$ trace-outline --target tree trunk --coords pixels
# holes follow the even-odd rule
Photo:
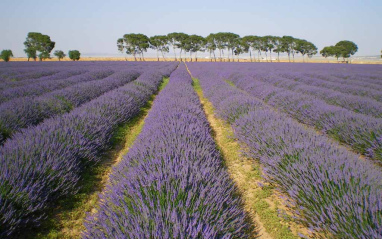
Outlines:
[[[173,49],[175,57],[175,61],[177,61],[176,53],[175,48],[174,46]]]
[[[221,55],[222,51],[223,50],[219,49],[220,59],[221,62],[222,60],[222,53]]]
[[[157,60],[159,63],[159,50],[157,48]]]
[[[260,62],[261,51],[259,49],[258,52],[258,62]]]
[[[253,62],[252,59],[251,50],[249,50],[250,54],[250,61]]]
[[[289,62],[291,62],[290,57],[290,52],[288,50],[288,56]]]
[[[272,50],[270,50],[270,62],[272,62],[272,59],[271,54]]]
[[[216,63],[216,58],[215,51],[213,51],[214,59]]]
[[[163,49],[161,52],[163,60],[166,61],[165,57],[164,56]]]
[[[279,53],[281,52],[278,52],[278,62],[280,62]]]
[[[181,52],[182,54],[182,49],[181,47],[180,54],[180,60],[182,63],[182,59]]]

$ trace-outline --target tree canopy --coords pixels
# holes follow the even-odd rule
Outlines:
[[[290,62],[292,56],[294,61],[295,54],[301,54],[304,60],[306,55],[310,58],[317,53],[317,47],[311,42],[304,39],[300,39],[289,36],[258,36],[252,35],[241,37],[237,34],[229,32],[210,33],[206,38],[195,34],[190,35],[180,32],[173,32],[166,35],[160,35],[149,37],[142,34],[136,34],[132,33],[123,35],[125,36],[117,40],[118,51],[125,52],[129,55],[133,55],[135,60],[137,60],[137,55],[141,55],[144,60],[143,53],[149,48],[153,49],[157,51],[157,58],[159,62],[159,53],[165,59],[164,54],[169,52],[171,46],[176,60],[182,61],[182,53],[190,53],[190,58],[192,61],[194,55],[197,61],[197,53],[207,51],[210,56],[210,60],[217,60],[215,52],[217,49],[219,53],[219,60],[227,59],[229,61],[234,60],[234,56],[238,57],[244,53],[249,53],[251,61],[256,60],[254,53],[257,53],[257,60],[264,59],[261,54],[265,54],[265,61],[272,61],[272,52],[277,53],[277,60],[280,61],[280,54],[285,52],[288,56]]]
[[[13,54],[11,50],[2,50],[0,54],[0,59],[1,59],[6,62],[9,62],[10,58],[13,57]]]
[[[37,56],[39,57],[40,61],[44,59],[50,58],[50,53],[53,49],[55,46],[55,42],[51,41],[50,37],[37,32],[29,32],[25,41],[24,44],[26,48],[24,50],[28,57],[28,62],[30,58],[36,60]],[[37,52],[39,52],[38,56],[37,53]]]
[[[67,55],[61,50],[56,50],[54,53],[54,54],[58,59],[59,61],[65,57]]]
[[[77,62],[80,58],[80,54],[81,55],[79,51],[77,50],[69,50],[68,55],[71,60],[76,61],[77,59]]]
[[[358,51],[358,46],[353,42],[345,40],[339,42],[334,46],[327,46],[323,48],[320,52],[321,55],[326,58],[331,56],[337,58],[337,61],[341,56],[345,61],[345,58],[349,58],[353,55]]]
[[[127,55],[133,55],[135,60],[136,60],[136,56],[139,55],[141,56],[141,60],[144,59],[143,52],[146,52],[147,50],[150,46],[149,42],[149,38],[146,35],[142,34],[136,34],[132,33],[130,34],[126,34],[122,37],[124,38],[119,38],[117,41],[117,46],[119,51],[123,52],[125,50]]]

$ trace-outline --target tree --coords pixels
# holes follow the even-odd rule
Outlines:
[[[326,58],[333,55],[333,46],[326,46],[328,47],[324,47],[320,52],[321,55],[325,58]]]
[[[158,50],[157,51],[157,59],[159,62],[159,52],[161,52],[163,58],[165,61],[164,52],[168,53],[169,51],[168,41],[168,37],[164,35],[157,35],[149,38],[150,44],[150,48]]]
[[[76,61],[77,59],[77,62],[80,58],[80,54],[81,55],[79,51],[77,50],[69,50],[68,55],[71,60]]]
[[[180,60],[182,61],[181,55],[182,51],[186,49],[188,42],[187,44],[188,35],[184,33],[180,33],[175,32],[171,33],[170,33],[167,35],[170,43],[173,47],[173,49],[175,57],[175,61],[177,61],[176,53],[175,49],[180,49]]]
[[[64,52],[60,50],[56,50],[54,53],[54,54],[58,59],[59,61],[65,57],[66,56]]]
[[[305,40],[298,39],[297,41],[296,39],[296,48],[295,48],[297,53],[301,53],[304,61],[304,56],[307,55],[310,57],[316,54],[317,54],[317,47],[312,43]]]
[[[29,32],[27,36],[26,40],[24,43],[26,49],[24,50],[28,57],[28,62],[30,58],[36,59],[37,52],[39,52],[39,56],[41,62],[43,59],[50,58],[50,53],[53,49],[55,46],[55,42],[51,41],[50,37],[48,35],[44,35],[40,33],[34,32]]]
[[[135,56],[134,57],[135,61],[137,60],[136,57],[137,54],[141,56],[141,61],[143,57],[143,61],[144,59],[143,51],[145,53],[150,46],[149,42],[149,38],[146,35],[142,34],[136,34],[130,33],[132,34],[126,34],[122,37],[124,38],[119,38],[117,41],[117,46],[119,51],[123,52],[124,48],[126,50],[126,54]]]
[[[24,49],[24,52],[27,54],[28,60],[29,61],[31,57],[35,62],[37,57],[36,50],[32,48],[27,48],[29,49]]]
[[[183,51],[187,52],[186,50],[189,44],[189,35],[184,33],[178,33],[178,44],[177,46],[180,50],[180,61],[182,61],[182,55],[181,55]]]
[[[326,46],[328,47],[324,47],[320,52],[321,55],[326,59],[327,57],[334,56],[335,52],[334,46]]]
[[[248,45],[248,51],[250,55],[250,61],[253,62],[252,57],[252,50],[255,49],[256,36],[248,35],[250,36],[244,36],[242,39],[242,43],[246,45],[247,47]]]
[[[254,36],[253,38],[253,42],[252,46],[254,50],[257,50],[258,60],[260,63],[260,59],[262,48],[262,38],[259,36]]]
[[[265,54],[266,61],[268,61],[267,53],[269,50],[269,43],[268,45],[269,40],[267,36],[263,37],[260,37],[260,41],[259,43],[260,47],[260,51],[263,51]]]
[[[50,59],[51,58],[49,53],[44,51],[42,52],[38,55],[38,56],[40,60],[41,61],[46,59]]]
[[[358,50],[358,46],[353,42],[345,40],[339,42],[334,46],[340,49],[336,49],[341,52],[341,57],[343,57],[345,61],[345,58],[348,58],[352,55],[354,55]]]
[[[239,63],[239,58],[240,54],[246,53],[248,52],[250,47],[249,46],[245,40],[241,39],[236,39],[233,46],[234,46],[234,50],[233,53],[237,56],[237,60]],[[234,62],[234,59],[233,60]]]
[[[224,57],[224,51],[223,51],[226,47],[226,42],[225,33],[221,32],[214,34],[214,40],[216,44],[217,49],[219,49],[220,59],[220,61],[222,61],[222,57]]]
[[[195,61],[197,61],[197,52],[200,51],[204,52],[205,50],[206,40],[204,37],[197,35],[190,35],[188,38],[188,43],[186,47],[186,50],[190,52],[190,58],[192,62],[192,53],[195,53]]]
[[[217,49],[217,47],[215,41],[215,34],[212,33],[210,34],[206,37],[206,44],[205,46],[208,51],[209,51],[210,57],[211,62],[212,60],[211,54],[213,53],[215,62],[216,62],[215,50]]]
[[[283,38],[279,37],[275,36],[273,40],[275,48],[274,47],[274,52],[275,52],[278,54],[277,59],[279,63],[280,61],[280,54],[281,52],[285,52],[285,51],[282,39]]]
[[[281,39],[281,41],[283,52],[286,52],[288,55],[289,62],[291,61],[290,58],[292,51],[294,56],[294,51],[293,49],[295,40],[296,39],[291,36],[283,36]]]
[[[8,62],[9,62],[10,58],[13,57],[13,54],[11,50],[2,50],[1,54],[0,52],[0,57],[3,61]]]
[[[233,62],[234,60],[234,50],[237,44],[239,39],[240,39],[240,36],[236,34],[228,32],[224,33],[223,32],[223,37],[228,51],[227,58],[228,56],[228,61],[230,61],[229,54],[231,52]]]

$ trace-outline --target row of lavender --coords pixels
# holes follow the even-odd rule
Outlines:
[[[67,112],[80,105],[93,99],[106,92],[122,85],[137,78],[140,73],[144,71],[144,67],[152,67],[148,63],[140,64],[127,64],[120,63],[113,66],[103,67],[101,70],[99,64],[84,66],[80,65],[69,71],[74,73],[76,69],[85,69],[89,72],[63,79],[57,79],[57,75],[64,76],[59,73],[52,76],[39,78],[39,82],[25,85],[20,87],[10,88],[1,92],[3,96],[10,95],[14,97],[23,95],[22,96],[6,102],[0,105],[0,144],[6,139],[16,132],[31,125],[35,125],[47,118]],[[62,73],[68,72],[67,68],[63,68]],[[154,66],[156,63],[150,64]]]
[[[77,82],[75,81],[76,77],[74,76],[84,75],[87,71],[80,69],[77,70],[67,70],[48,76],[42,77],[35,79],[31,79],[23,81],[12,81],[7,84],[3,84],[4,89],[0,90],[0,104],[5,102],[19,97],[28,96],[36,96],[54,90],[66,87]],[[18,85],[13,84],[18,82]]]
[[[259,159],[263,167],[263,172],[265,180],[275,186],[285,197],[286,202],[293,211],[297,219],[312,230],[332,238],[382,238],[382,174],[381,170],[368,161],[360,160],[358,156],[341,147],[324,136],[319,135],[313,130],[308,129],[301,124],[282,113],[278,113],[258,99],[230,85],[224,81],[226,75],[237,71],[240,67],[235,64],[221,66],[217,65],[191,63],[189,68],[195,77],[199,78],[205,94],[212,102],[219,116],[223,118],[233,126],[236,137],[243,143],[247,153],[250,157]]]
[[[374,117],[378,118],[382,118],[382,102],[377,101],[373,99],[366,97],[348,94],[344,93],[328,88],[317,86],[307,84],[297,79],[304,79],[310,82],[315,80],[311,78],[304,76],[297,76],[294,80],[287,78],[281,76],[276,73],[269,73],[266,75],[260,76],[252,70],[248,69],[248,72],[243,71],[239,72],[243,75],[247,74],[253,77],[254,79],[272,84],[280,88],[314,96],[323,100],[327,103],[332,105],[336,105],[355,112],[360,113]],[[380,86],[382,91],[382,80]],[[372,88],[378,88],[376,86]]]
[[[113,72],[108,70],[103,71],[101,70],[74,77],[79,83],[62,89],[46,93],[37,97],[28,96],[15,99],[4,103],[0,105],[0,134],[2,134],[4,139],[10,137],[16,132],[31,125],[35,125],[47,118],[70,111],[74,108],[97,97],[106,92],[123,85],[135,79],[139,76],[139,73],[135,71],[119,71],[113,74]]]
[[[40,124],[17,133],[0,148],[0,237],[5,237],[11,235],[17,235],[21,228],[38,226],[46,216],[46,212],[53,207],[56,199],[66,196],[75,194],[79,188],[78,184],[84,169],[97,162],[101,153],[106,149],[116,127],[120,124],[129,120],[137,114],[145,103],[157,89],[163,77],[170,74],[176,66],[173,62],[168,64],[154,64],[145,71],[138,79],[123,86],[108,92],[97,98],[75,109],[69,113],[46,120]]]
[[[19,83],[23,84],[24,81],[36,80],[39,78],[46,76],[51,76],[58,73],[72,69],[81,69],[91,68],[95,66],[102,67],[113,67],[114,64],[107,62],[81,62],[77,64],[79,62],[43,62],[45,63],[37,62],[12,62],[12,64],[0,64],[0,89],[3,89],[2,84],[7,83],[11,83],[10,86],[14,84],[18,85]]]
[[[359,113],[337,106],[326,103],[330,99],[330,95],[322,95],[326,90],[314,89],[306,89],[303,85],[299,88],[301,92],[297,89],[293,90],[297,84],[276,77],[262,76],[256,76],[256,69],[248,70],[243,69],[242,66],[238,66],[234,72],[226,72],[225,78],[230,80],[239,88],[262,100],[276,108],[287,113],[292,117],[304,123],[315,127],[331,136],[335,139],[350,146],[357,152],[379,161],[382,161],[382,119],[368,115]],[[359,101],[364,103],[364,110],[368,110],[375,112],[381,112],[380,103],[372,100]],[[347,104],[349,109],[352,104],[356,104],[359,99],[357,97]],[[352,98],[348,94],[341,99]],[[311,94],[322,94],[319,97]],[[263,66],[259,71],[265,71]],[[277,87],[279,83],[282,87]],[[317,93],[307,93],[312,91]]]
[[[171,74],[169,83],[155,99],[153,107],[145,121],[145,125],[134,145],[114,169],[110,179],[110,183],[101,196],[101,203],[97,213],[88,217],[86,225],[87,229],[83,238],[250,238],[251,227],[246,218],[241,201],[237,194],[235,187],[221,161],[221,157],[211,136],[209,125],[198,98],[192,87],[192,81],[183,64],[179,68]]]

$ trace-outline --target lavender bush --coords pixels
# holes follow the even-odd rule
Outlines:
[[[373,148],[377,140],[382,134],[382,119],[356,113],[337,106],[329,105],[322,100],[316,98],[311,96],[276,87],[268,83],[262,82],[245,75],[238,74],[230,78],[238,87],[263,100],[274,107],[287,113],[301,122],[314,126],[318,129],[322,130],[341,142],[350,145],[356,151],[362,154],[375,157],[373,159],[382,161],[382,148]]]
[[[91,72],[77,78],[80,82],[79,84],[75,84],[66,88],[50,92],[38,97],[24,97],[6,102],[0,105],[0,132],[4,138],[8,138],[17,131],[23,128],[40,123],[43,120],[52,116],[68,112],[82,104],[95,98],[108,91],[123,85],[135,79],[139,76],[139,73],[135,71],[120,71],[112,75],[113,72],[107,70],[105,71],[101,71]]]
[[[276,187],[285,197],[287,205],[292,209],[297,220],[304,224],[314,232],[329,238],[382,238],[382,171],[369,161],[359,159],[358,156],[330,140],[325,136],[320,135],[288,117],[288,115],[276,112],[271,108],[249,94],[224,82],[227,76],[240,69],[238,64],[203,64],[193,63],[188,64],[191,72],[195,77],[199,78],[205,94],[212,102],[219,115],[232,124],[236,136],[243,144],[243,148],[250,157],[259,159],[263,167],[264,179]],[[241,110],[235,109],[234,105]]]
[[[39,81],[35,80],[32,84],[28,84],[22,85],[18,87],[12,87],[8,85],[6,89],[0,91],[0,104],[6,101],[16,98],[24,96],[35,96],[43,94],[51,91],[69,86],[78,82],[77,79],[81,79],[84,75],[80,75],[86,72],[82,70],[66,70],[68,71],[63,71],[54,75],[50,76],[43,77],[38,79]],[[21,82],[27,82],[26,80]]]
[[[241,201],[237,194],[235,187],[222,163],[214,141],[211,136],[208,122],[201,107],[199,100],[191,85],[192,81],[184,66],[180,66],[170,77],[170,84],[157,96],[153,107],[145,121],[145,125],[136,142],[123,159],[114,169],[110,179],[110,183],[102,195],[100,207],[95,215],[89,215],[86,225],[87,229],[82,237],[87,238],[246,238],[250,237],[251,227],[246,218]]]
[[[46,216],[46,212],[54,207],[55,200],[64,196],[75,194],[79,188],[78,183],[84,168],[90,166],[99,160],[99,156],[108,146],[114,130],[120,124],[127,121],[136,115],[140,109],[155,91],[160,83],[164,75],[169,75],[176,65],[172,63],[165,64],[154,64],[145,71],[136,81],[127,84],[114,90],[110,91],[64,115],[51,118],[36,126],[18,132],[0,148],[0,237],[16,236],[22,228],[38,226]],[[150,83],[151,87],[144,87]]]

